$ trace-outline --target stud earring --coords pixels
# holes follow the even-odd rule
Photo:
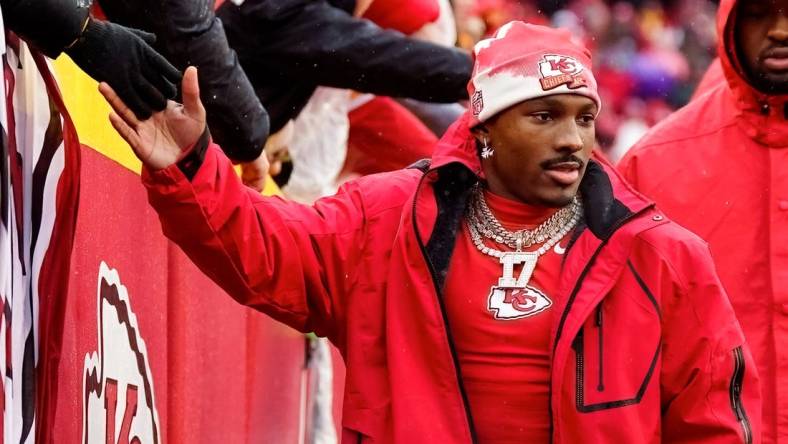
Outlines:
[[[480,155],[481,155],[482,159],[487,159],[491,158],[494,154],[494,150],[492,146],[491,146],[487,137],[483,135],[482,142],[482,147]]]

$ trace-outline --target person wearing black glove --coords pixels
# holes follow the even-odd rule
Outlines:
[[[350,15],[358,5],[356,0],[246,0],[242,2],[225,1],[215,15],[212,0],[97,0],[108,18],[114,22],[155,32],[160,39],[156,47],[180,68],[194,64],[200,71],[200,94],[207,110],[208,124],[213,138],[233,161],[243,161],[244,179],[252,176],[259,185],[265,167],[257,165],[266,161],[258,156],[268,134],[276,134],[301,112],[318,85],[346,88],[383,95],[417,98],[423,101],[450,102],[467,99],[466,86],[470,78],[472,63],[470,55],[462,51],[408,38],[399,33],[381,29],[370,22]]]
[[[177,92],[176,86],[180,81],[182,74],[163,57],[151,48],[156,39],[154,34],[108,22],[97,21],[89,18],[87,26],[78,39],[64,51],[80,68],[97,81],[104,81],[111,85],[140,119],[147,119],[152,113],[165,108],[167,99],[174,98]]]
[[[152,112],[162,110],[166,105],[166,99],[174,97],[181,74],[149,45],[156,39],[151,34],[117,25],[92,19],[89,14],[90,2],[81,0],[0,0],[5,26],[27,43],[52,59],[65,51],[81,69],[96,80],[106,82],[111,85],[141,119],[149,117]]]
[[[158,37],[155,48],[179,69],[194,66],[199,69],[200,96],[207,110],[207,122],[213,139],[233,162],[241,162],[244,169],[261,161],[261,153],[269,135],[269,119],[267,111],[256,95],[253,87],[242,68],[235,53],[228,44],[223,26],[213,12],[214,0],[96,0],[109,20],[115,23],[152,32]],[[262,167],[256,168],[256,177],[264,176],[266,172]]]

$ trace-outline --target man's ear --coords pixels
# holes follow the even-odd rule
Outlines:
[[[486,139],[489,144],[489,136],[490,132],[488,127],[483,123],[474,127],[470,130],[474,138],[477,154],[480,155],[485,143]]]
[[[483,123],[471,128],[471,132],[476,139],[480,140],[484,137],[488,137],[489,139],[489,133],[490,135],[489,128]]]

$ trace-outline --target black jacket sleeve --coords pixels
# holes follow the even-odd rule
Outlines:
[[[356,18],[323,0],[315,1],[294,1],[246,0],[239,6],[227,1],[221,6],[219,14],[225,26],[231,46],[238,52],[245,69],[252,69],[264,79],[277,83],[285,81],[354,89],[379,95],[406,97],[432,102],[452,102],[467,98],[466,86],[471,74],[472,62],[470,55],[463,51],[409,38],[395,31],[384,30],[366,20]]]
[[[42,52],[49,57],[55,58],[69,45],[77,39],[82,31],[89,15],[90,1],[84,0],[1,0],[0,5],[5,26],[13,31],[29,44]]]
[[[196,66],[199,71],[201,98],[207,109],[207,122],[213,138],[224,150],[228,157],[235,161],[248,161],[256,159],[261,153],[269,131],[269,122],[267,113],[257,97],[233,50],[229,46],[221,23],[211,12],[209,20],[203,21],[197,29],[173,27],[179,31],[166,37],[163,42],[165,51],[176,65],[184,68],[190,65]]]
[[[184,69],[190,65],[198,67],[201,98],[206,107],[208,124],[212,137],[223,149],[226,155],[235,161],[249,161],[258,157],[261,153],[269,132],[268,114],[257,97],[233,50],[229,46],[221,23],[213,14],[213,0],[101,0],[101,6],[112,21],[149,30],[157,35],[157,47],[177,68]]]

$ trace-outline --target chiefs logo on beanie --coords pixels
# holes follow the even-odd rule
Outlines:
[[[480,41],[474,48],[474,69],[468,88],[472,118],[468,120],[471,127],[485,121],[496,114],[522,101],[557,94],[579,94],[592,98],[601,108],[601,102],[597,90],[597,84],[591,71],[591,54],[585,47],[574,41],[569,31],[528,24],[515,20],[501,27],[494,37]]]

